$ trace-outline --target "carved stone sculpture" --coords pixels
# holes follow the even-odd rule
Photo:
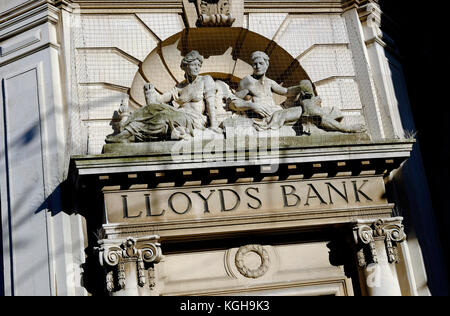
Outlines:
[[[266,73],[269,67],[269,57],[263,52],[256,51],[251,56],[254,73],[243,78],[240,83],[238,89],[233,97],[228,100],[228,106],[233,110],[237,112],[251,111],[257,114],[261,117],[269,117],[275,112],[283,109],[280,105],[276,105],[273,98],[273,93],[290,97],[296,97],[301,91],[300,86],[285,88],[281,86],[273,80],[266,77]]]
[[[111,123],[110,124],[115,132],[109,136],[114,136],[122,132],[125,122],[127,121],[130,114],[128,106],[125,102],[123,99],[118,110],[114,112]]]
[[[304,80],[300,83],[301,91],[296,100],[288,99],[285,104],[292,107],[275,112],[261,123],[255,122],[255,126],[258,130],[271,129],[277,129],[284,125],[300,121],[305,126],[315,125],[320,128],[326,131],[335,131],[345,133],[361,133],[366,131],[365,125],[360,124],[346,125],[342,123],[343,116],[341,112],[334,107],[329,109],[328,110],[322,107],[322,99],[315,95],[312,84],[309,80]],[[308,127],[305,133],[310,133]]]
[[[356,224],[353,228],[354,238],[356,245],[356,256],[360,273],[361,271],[362,289],[370,296],[398,296],[402,295],[401,287],[396,272],[395,264],[399,262],[400,258],[398,248],[402,242],[406,241],[406,236],[401,217],[373,220],[357,220]]]
[[[288,129],[286,136],[293,136],[297,134],[291,126],[301,124],[304,134],[310,134],[312,124],[325,131],[333,131],[345,133],[357,133],[366,131],[363,124],[346,125],[342,123],[343,115],[337,108],[325,108],[321,106],[322,99],[315,94],[312,83],[308,80],[301,81],[299,85],[286,88],[266,76],[269,65],[269,57],[263,52],[258,51],[251,54],[253,74],[242,78],[235,94],[227,84],[221,81],[214,81],[210,75],[200,76],[199,74],[204,58],[196,51],[192,51],[183,58],[181,67],[185,72],[185,80],[161,96],[151,83],[144,84],[144,91],[146,106],[130,114],[126,110],[116,121],[115,133],[106,137],[106,143],[119,143],[176,140],[187,140],[196,136],[196,131],[200,131],[203,138],[224,138],[224,130],[227,137],[248,128],[256,135],[262,131]],[[281,105],[275,103],[273,95],[287,96],[287,100]],[[206,137],[205,131],[210,131]]]
[[[230,9],[230,0],[196,0],[197,8],[199,14],[198,25],[201,26],[231,26],[235,20],[235,18],[231,16]]]
[[[372,223],[360,223],[354,230],[354,234],[355,242],[362,246],[357,253],[359,267],[366,267],[368,263],[378,263],[378,253],[375,244],[376,241],[384,241],[386,253],[389,263],[398,263],[398,256],[396,244],[404,241],[406,237],[403,226],[400,220],[393,218],[395,219],[383,220],[378,220]]]
[[[142,142],[160,140],[176,140],[187,139],[193,137],[195,129],[202,130],[206,129],[209,120],[210,129],[217,133],[221,133],[216,120],[215,113],[215,106],[216,88],[215,83],[211,76],[198,76],[203,62],[203,58],[197,51],[193,51],[185,56],[181,64],[181,68],[185,71],[185,76],[186,80],[176,86],[170,91],[162,95],[158,94],[152,84],[145,84],[144,89],[147,106],[144,107],[132,113],[123,127],[123,131],[119,134],[114,136],[108,136],[105,142],[112,143]],[[168,104],[172,102],[173,106]]]
[[[365,132],[365,127],[359,124],[347,126],[341,123],[343,117],[341,113],[334,108],[328,112],[321,107],[321,98],[315,95],[312,84],[309,80],[304,80],[297,86],[286,88],[281,86],[274,81],[266,77],[266,73],[269,67],[269,58],[264,52],[254,52],[251,57],[254,71],[253,75],[243,78],[236,93],[235,97],[231,98],[228,103],[231,109],[238,111],[246,111],[250,110],[256,113],[265,119],[262,121],[255,121],[254,127],[258,130],[280,129],[283,126],[291,124],[292,125],[301,120],[305,123],[311,123],[327,131],[336,131],[346,133],[350,133]],[[273,98],[273,93],[288,97],[288,100],[283,104],[284,108],[275,104]]]
[[[246,277],[255,279],[261,277],[266,274],[270,267],[270,258],[268,253],[263,246],[259,245],[248,245],[240,248],[237,252],[235,258],[235,264],[237,269],[242,275]],[[260,258],[261,264],[256,268],[250,268],[246,266],[245,261],[245,256],[249,253],[254,253]]]
[[[159,236],[150,236],[139,241],[131,237],[119,244],[106,240],[101,241],[98,250],[100,264],[107,269],[106,276],[106,288],[109,293],[116,291],[120,291],[127,290],[127,284],[133,284],[135,281],[139,287],[145,287],[147,283],[150,289],[154,288],[155,284],[154,268],[150,265],[147,269],[145,264],[153,264],[158,263],[163,259],[160,244],[156,242],[160,237]],[[135,279],[130,280],[130,271],[136,271]]]

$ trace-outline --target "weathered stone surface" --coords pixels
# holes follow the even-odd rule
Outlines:
[[[277,141],[280,149],[285,148],[299,148],[309,146],[315,146],[319,147],[360,143],[368,143],[371,141],[366,133],[358,134],[354,134],[328,133],[325,138],[323,135],[285,136],[280,137]],[[204,139],[185,141],[181,145],[184,149],[192,148],[191,152],[200,151],[207,146],[214,148],[222,148],[226,151],[231,150],[249,150],[249,146],[256,144],[256,147],[261,146],[266,146],[268,140],[270,144],[271,138],[259,138],[252,135],[243,138],[236,134],[234,139]],[[106,144],[103,148],[103,154],[117,154],[130,156],[143,154],[160,153],[171,153],[176,147],[178,151],[181,144],[177,141],[162,141],[158,142],[136,143]],[[269,137],[274,135],[267,134]]]
[[[204,57],[194,50],[187,54],[181,62],[181,67],[185,72],[186,80],[176,86],[162,95],[158,93],[153,85],[149,83],[144,85],[146,106],[132,113],[128,119],[123,125],[123,131],[116,135],[111,135],[106,138],[106,143],[148,142],[162,140],[184,140],[196,137],[195,130],[204,131],[207,126],[220,135],[221,131],[218,127],[215,112],[215,106],[216,86],[211,76],[199,76]]]
[[[388,208],[382,176],[362,178],[318,179],[303,179],[284,181],[274,181],[258,183],[243,183],[162,188],[127,190],[104,190],[105,200],[106,220],[108,224],[135,224],[189,221],[194,219],[198,221],[216,218],[221,219],[227,218],[234,219],[250,216],[262,218],[266,216],[279,216],[294,217],[306,212],[312,214],[319,210],[327,210],[329,216],[321,216],[332,222],[343,214],[349,214],[353,211],[359,210],[362,215],[364,208]]]

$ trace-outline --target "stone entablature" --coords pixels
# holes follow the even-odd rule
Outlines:
[[[409,155],[412,143],[370,143],[358,145],[302,149],[296,148],[291,142],[291,147],[277,151],[278,165],[274,168],[274,156],[259,157],[250,162],[247,155],[235,156],[235,161],[204,161],[200,155],[197,160],[191,158],[171,164],[172,158],[169,154],[157,154],[135,157],[115,154],[87,157],[74,157],[75,168],[82,182],[94,181],[102,187],[105,200],[105,232],[113,238],[124,238],[128,233],[151,234],[157,231],[161,238],[176,238],[184,234],[207,235],[212,230],[218,233],[230,232],[229,222],[236,222],[231,232],[270,228],[274,222],[278,228],[306,227],[312,223],[323,225],[351,222],[355,218],[377,218],[390,216],[393,206],[386,200],[383,177],[399,166]],[[126,178],[127,189],[117,186]],[[145,144],[125,144],[128,148]]]

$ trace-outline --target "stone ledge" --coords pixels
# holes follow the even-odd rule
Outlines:
[[[284,139],[280,139],[280,146],[278,150],[260,152],[252,151],[244,146],[238,150],[234,150],[210,153],[202,153],[201,150],[190,152],[186,155],[174,156],[162,147],[171,148],[175,143],[169,142],[164,145],[160,143],[132,144],[120,145],[123,153],[106,153],[101,155],[81,156],[72,157],[73,168],[79,176],[163,171],[178,170],[190,170],[206,168],[215,168],[249,166],[250,165],[257,166],[274,165],[274,158],[278,164],[289,164],[364,160],[379,159],[389,159],[404,160],[408,158],[415,142],[414,140],[382,140],[378,141],[347,139],[347,141],[315,143],[307,140],[303,137],[291,137]],[[149,153],[147,146],[154,148],[160,147],[159,152]],[[132,150],[137,148],[141,149],[139,154]],[[220,144],[225,140],[219,140]]]
[[[237,138],[231,139],[205,139],[197,141],[167,141],[140,143],[106,144],[103,148],[103,154],[115,154],[128,156],[159,153],[164,154],[170,154],[174,148],[182,146],[186,149],[192,149],[191,153],[195,153],[207,146],[215,148],[223,148],[223,152],[232,151],[239,151],[250,150],[254,148],[249,146],[256,145],[257,148],[266,146],[268,140],[273,144],[275,138],[259,138],[253,137],[251,138],[246,138],[245,141]],[[278,139],[279,149],[314,147],[325,147],[329,146],[358,144],[370,142],[368,134],[352,134],[330,133],[328,134],[306,136],[295,136],[281,137]]]

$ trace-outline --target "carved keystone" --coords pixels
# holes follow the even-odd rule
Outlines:
[[[198,22],[197,22],[199,26],[231,26],[234,22],[236,20],[231,14],[230,0],[197,0],[196,3],[199,16]]]
[[[140,287],[144,287],[147,283],[147,275],[149,280],[148,284],[151,289],[155,286],[155,278],[153,266],[149,266],[146,270],[145,263],[150,264],[159,263],[163,257],[159,242],[158,244],[159,236],[153,234],[152,236],[136,239],[129,236],[125,241],[111,240],[106,239],[99,241],[99,246],[98,251],[100,264],[107,269],[106,278],[106,288],[110,293],[116,290],[124,290],[128,281],[126,271],[126,264],[135,264],[137,273],[136,278],[137,282]],[[117,284],[115,281],[115,275],[117,275]]]
[[[189,27],[231,27],[236,22],[237,22],[235,26],[241,26],[242,22],[243,12],[244,7],[243,0],[183,0],[184,11]]]

